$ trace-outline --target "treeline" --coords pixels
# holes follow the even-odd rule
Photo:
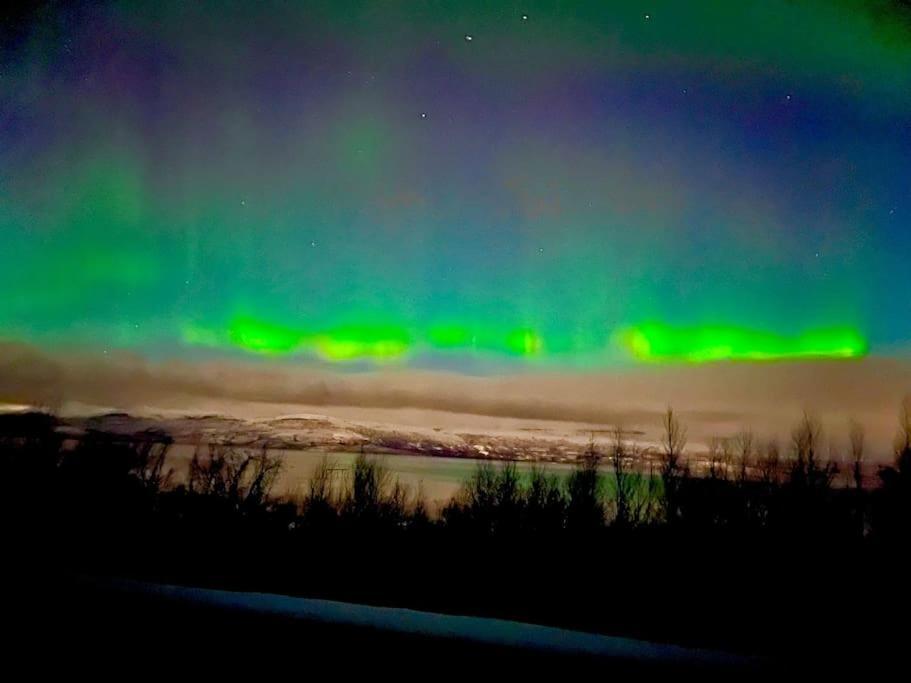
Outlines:
[[[333,472],[327,461],[321,465],[300,503],[302,524],[312,527],[355,524],[394,529],[441,527],[458,533],[506,537],[562,534],[572,538],[607,530],[626,533],[664,528],[676,534],[731,534],[814,542],[842,539],[857,541],[893,540],[911,532],[911,402],[902,407],[894,464],[880,467],[875,482],[868,482],[864,432],[856,423],[851,426],[847,461],[825,440],[820,422],[806,413],[795,427],[785,453],[775,441],[762,444],[747,430],[730,439],[711,441],[705,462],[692,467],[685,456],[686,430],[671,408],[664,416],[662,441],[657,459],[650,459],[617,428],[603,452],[592,442],[573,472],[564,478],[537,466],[524,476],[514,463],[481,463],[434,520],[419,492],[413,497],[376,461],[360,455],[339,489],[332,488]]]
[[[864,430],[854,423],[850,429],[848,462],[826,446],[820,421],[805,414],[795,427],[784,453],[775,441],[762,444],[747,430],[727,440],[713,440],[698,467],[686,460],[686,428],[671,408],[664,415],[662,440],[657,458],[648,458],[616,428],[603,451],[592,441],[574,470],[565,478],[536,466],[523,475],[514,463],[481,462],[452,499],[433,512],[420,491],[411,491],[383,466],[382,458],[360,454],[351,467],[338,470],[324,457],[302,493],[282,497],[274,494],[283,461],[265,445],[255,450],[208,444],[197,449],[185,477],[178,480],[168,462],[171,438],[154,430],[127,439],[95,432],[67,441],[55,417],[40,413],[0,415],[0,460],[6,492],[2,500],[5,526],[60,513],[62,507],[71,523],[84,518],[101,528],[115,520],[150,521],[157,516],[187,525],[262,523],[293,533],[335,531],[393,532],[444,528],[454,532],[486,536],[549,535],[585,536],[606,529],[625,532],[666,527],[677,533],[725,533],[885,540],[911,530],[911,400],[902,405],[893,465],[879,467],[876,483],[867,482]]]
[[[806,415],[796,424],[787,447],[758,442],[749,432],[711,444],[706,459],[688,459],[685,427],[671,409],[665,414],[661,447],[647,459],[620,429],[601,447],[593,442],[568,477],[537,468],[523,474],[514,463],[482,462],[444,506],[432,509],[421,493],[403,486],[376,456],[360,455],[350,468],[338,469],[326,458],[298,496],[276,495],[283,460],[266,446],[249,450],[216,445],[199,447],[184,475],[177,477],[168,458],[172,442],[166,433],[149,432],[126,439],[98,432],[71,436],[54,416],[39,413],[0,415],[0,527],[9,568],[20,566],[24,575],[37,571],[103,574],[286,593],[517,619],[694,644],[753,650],[781,648],[811,649],[823,640],[888,638],[868,610],[897,603],[903,581],[893,591],[882,577],[895,576],[911,533],[911,402],[903,406],[893,465],[881,466],[871,482],[862,429],[853,427],[846,458],[836,458],[817,420]]]

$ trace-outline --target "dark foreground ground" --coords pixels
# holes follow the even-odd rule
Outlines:
[[[3,656],[7,667],[23,666],[36,673],[122,676],[181,673],[235,679],[287,673],[305,676],[323,671],[381,679],[487,676],[508,670],[510,678],[547,675],[571,681],[597,675],[697,677],[701,680],[765,680],[781,674],[822,677],[852,674],[869,679],[905,671],[908,614],[902,606],[907,596],[898,597],[890,610],[875,613],[865,609],[864,620],[845,619],[847,610],[835,607],[822,622],[818,604],[806,605],[814,613],[754,614],[757,628],[781,627],[781,639],[789,639],[790,646],[759,654],[542,626],[490,618],[466,617],[274,594],[187,587],[95,576],[57,575],[52,582],[42,573],[3,583]],[[713,621],[726,618],[714,601],[708,601],[705,613],[690,611],[687,617],[694,633],[705,633]],[[645,599],[643,623],[673,622],[676,633],[685,627],[678,615],[657,613],[654,600]],[[742,636],[750,616],[731,608],[728,626]],[[632,596],[617,600],[622,619],[626,621]],[[757,602],[749,600],[741,608],[756,611]],[[679,611],[679,604],[668,604],[668,610]],[[611,609],[599,599],[600,609]]]
[[[586,672],[664,673],[740,679],[784,670],[813,676],[903,672],[909,643],[911,567],[907,560],[911,527],[911,416],[896,466],[883,469],[876,489],[833,487],[837,467],[815,457],[818,434],[809,423],[795,433],[794,455],[776,470],[750,458],[734,477],[694,478],[669,455],[659,479],[624,472],[619,441],[606,474],[591,457],[563,480],[538,473],[525,482],[513,468],[480,468],[438,518],[429,518],[420,500],[407,500],[377,462],[360,457],[336,489],[317,476],[302,500],[282,500],[269,495],[281,462],[266,451],[209,450],[194,460],[187,482],[168,484],[166,434],[128,443],[99,434],[67,445],[51,416],[26,415],[7,420],[0,439],[1,659],[9,666],[84,674],[109,670],[122,677],[150,671],[261,676],[292,668],[295,676],[326,668],[386,679],[458,673],[475,677],[506,666],[515,675],[548,672],[580,679]],[[215,593],[166,587],[194,587]]]
[[[766,659],[492,619],[464,617],[247,592],[233,592],[88,577],[72,577],[41,593],[23,590],[29,582],[4,590],[7,662],[19,662],[37,673],[53,670],[87,674],[120,673],[124,675],[174,670],[212,675],[268,674],[282,671],[310,673],[324,667],[342,673],[360,673],[382,678],[444,677],[457,672],[482,674],[506,671],[512,676],[549,673],[571,678],[596,671],[616,675],[697,675],[704,680],[772,673],[781,664]]]

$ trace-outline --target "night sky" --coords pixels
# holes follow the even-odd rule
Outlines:
[[[162,2],[54,3],[4,17],[0,85],[0,338],[47,347],[129,351],[151,358],[265,355],[350,368],[385,364],[466,370],[533,367],[601,368],[653,362],[666,363],[904,354],[911,343],[911,7],[899,2],[838,0],[559,2],[352,2]]]

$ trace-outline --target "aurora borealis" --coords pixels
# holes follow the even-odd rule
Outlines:
[[[911,10],[902,2],[846,0],[552,2],[181,2],[51,3],[4,17],[0,101],[0,338],[56,348],[72,346],[127,350],[147,357],[249,355],[352,366],[392,363],[423,368],[580,367],[854,357],[904,352],[911,342]]]

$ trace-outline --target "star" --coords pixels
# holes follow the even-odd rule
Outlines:
[[[645,14],[644,16],[645,20],[650,20],[650,14]]]
[[[472,41],[473,40],[473,36],[469,34],[466,34],[465,36],[465,40],[468,42]]]
[[[426,119],[427,115],[426,112],[421,112],[420,116],[422,119]]]
[[[527,14],[523,14],[522,16],[522,20],[525,21],[529,20],[528,19],[528,15]]]

